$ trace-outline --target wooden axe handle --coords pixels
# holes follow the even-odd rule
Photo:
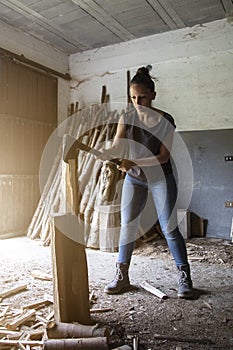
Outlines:
[[[88,146],[77,140],[75,140],[67,152],[64,152],[63,160],[66,162],[68,162],[68,160],[76,158],[77,154],[77,150],[82,150],[86,152],[90,153],[98,157],[101,156],[102,153],[94,148]],[[116,165],[120,165],[121,164],[121,160],[117,158],[113,158],[115,159],[107,160],[111,163]],[[65,136],[68,137],[70,136]]]

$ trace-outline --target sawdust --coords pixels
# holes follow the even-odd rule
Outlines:
[[[93,298],[91,308],[111,308],[112,311],[92,315],[93,320],[110,329],[109,349],[125,344],[132,346],[134,337],[139,336],[139,349],[184,350],[190,350],[233,349],[233,317],[232,313],[233,305],[232,295],[233,289],[233,267],[232,244],[228,241],[202,238],[204,239],[190,239],[187,244],[195,290],[194,300],[177,299],[177,278],[175,266],[167,247],[166,242],[162,239],[155,239],[147,243],[139,241],[133,255],[130,276],[132,287],[129,292],[119,295],[108,295],[103,292],[104,285],[112,279],[114,272],[114,263],[118,254],[87,250],[90,291]],[[1,290],[10,288],[19,284],[27,283],[27,290],[4,299],[1,303],[9,303],[11,309],[21,308],[23,305],[35,302],[44,298],[45,293],[52,295],[52,281],[35,279],[32,275],[32,270],[39,269],[46,273],[50,274],[52,270],[51,265],[50,248],[41,246],[39,242],[31,241],[24,238],[1,241],[0,251],[0,276]],[[140,287],[140,282],[145,279],[168,295],[168,299],[160,299]],[[46,318],[52,310],[52,304],[40,310],[41,317]],[[31,324],[24,324],[23,329],[29,328]],[[12,247],[12,241],[16,242],[14,251]]]

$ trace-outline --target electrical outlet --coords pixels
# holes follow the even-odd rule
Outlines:
[[[229,155],[225,156],[225,161],[233,161],[233,156],[232,155]]]
[[[230,207],[233,208],[233,201],[226,201],[225,203],[225,207],[230,208]]]

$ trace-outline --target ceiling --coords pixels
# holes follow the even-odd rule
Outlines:
[[[80,52],[147,36],[205,23],[232,16],[233,12],[233,0],[39,0],[0,0],[0,20],[26,33],[31,35],[68,54]]]

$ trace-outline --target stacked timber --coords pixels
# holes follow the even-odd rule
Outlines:
[[[68,164],[63,161],[63,145],[62,141],[57,150],[57,153],[46,181],[43,188],[39,202],[28,229],[27,236],[33,239],[40,239],[43,245],[50,245],[54,226],[53,216],[72,213],[74,206],[74,200],[76,203],[76,210],[75,215],[78,215],[84,223],[84,235],[86,246],[107,251],[116,251],[118,241],[120,222],[120,211],[119,213],[121,188],[120,184],[123,179],[123,175],[114,165],[109,162],[103,162],[95,158],[92,154],[79,150],[77,153],[77,169],[73,170],[73,174],[69,174],[70,170]],[[121,114],[116,110],[110,111],[109,105],[105,103],[98,105],[94,105],[87,109],[79,111],[76,110],[67,120],[58,132],[63,135],[67,134],[77,139],[86,145],[97,149],[106,144],[110,146],[116,131],[117,123]],[[69,184],[70,175],[77,176],[78,188],[77,195],[73,198]]]

